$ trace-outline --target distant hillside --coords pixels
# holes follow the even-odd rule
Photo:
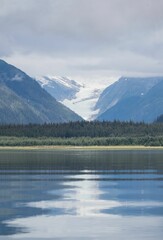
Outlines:
[[[0,59],[0,123],[6,124],[7,123],[43,123],[76,121],[77,120],[81,120],[81,117],[80,117],[69,109],[56,101],[52,96],[43,89],[41,87],[36,81],[20,70]]]
[[[96,108],[99,108],[99,113],[97,117],[98,120],[108,120],[112,121],[114,120],[127,121],[131,120],[134,121],[138,121],[153,122],[163,111],[163,77],[154,77],[150,78],[122,78],[118,81],[105,89],[96,105]]]

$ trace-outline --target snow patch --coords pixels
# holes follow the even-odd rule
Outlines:
[[[48,85],[52,86],[55,82],[56,83],[62,86],[67,88],[74,89],[74,88],[77,89],[81,87],[81,85],[77,83],[77,82],[73,80],[68,77],[56,76],[44,76],[42,77],[38,77],[37,80],[39,81],[42,86]]]
[[[23,81],[23,75],[19,74],[17,74],[12,78],[10,79],[13,81]]]

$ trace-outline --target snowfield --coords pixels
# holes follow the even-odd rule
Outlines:
[[[95,112],[94,107],[102,91],[102,89],[93,88],[90,86],[85,86],[81,87],[79,92],[77,92],[75,98],[71,100],[65,99],[62,103],[71,109],[86,120],[92,120],[97,115],[98,111],[97,109]]]
[[[109,85],[109,82],[100,82],[94,81],[94,83],[93,84],[88,81],[86,82],[78,82],[68,77],[54,76],[45,76],[43,77],[36,78],[36,79],[44,89],[45,89],[54,97],[60,102],[72,110],[86,120],[91,120],[95,119],[99,111],[98,108],[96,111],[94,108],[98,100],[100,95],[105,88]]]

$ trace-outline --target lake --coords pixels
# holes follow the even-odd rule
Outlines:
[[[105,150],[101,151],[89,150],[84,151],[78,150],[57,151],[57,150],[8,151],[0,150],[0,239],[6,240],[15,239],[43,239],[90,240],[94,239],[107,240],[163,240],[163,150]]]

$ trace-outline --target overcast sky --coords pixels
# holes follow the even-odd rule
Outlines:
[[[55,75],[70,76],[77,79],[85,79],[93,81],[96,78],[102,81],[123,75],[131,76],[142,75],[140,76],[159,75],[163,75],[163,0],[0,0],[0,58],[1,58],[19,67],[32,76],[45,75]]]

